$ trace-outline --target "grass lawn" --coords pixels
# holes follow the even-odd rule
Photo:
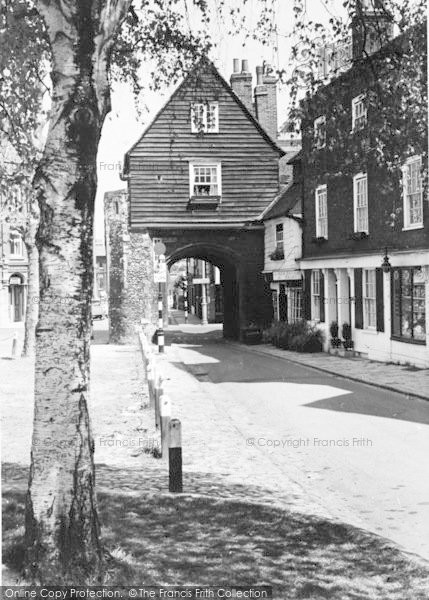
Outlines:
[[[101,465],[97,467],[99,508],[104,546],[110,553],[105,582],[112,585],[187,585],[236,586],[273,585],[274,598],[318,600],[426,600],[429,596],[429,566],[423,560],[406,555],[385,540],[350,526],[290,511],[275,504],[262,503],[266,491],[253,487],[227,484],[212,474],[195,473],[186,475],[185,488],[189,493],[175,496],[167,493],[159,466],[129,469]],[[22,552],[27,469],[20,465],[9,463],[3,465],[3,558],[9,571],[2,584],[12,584]]]

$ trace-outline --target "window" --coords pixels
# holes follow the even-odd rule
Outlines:
[[[363,307],[364,329],[375,329],[377,324],[376,319],[376,273],[375,269],[365,269],[363,272]]]
[[[217,197],[221,196],[221,164],[190,164],[190,197]]]
[[[283,253],[284,249],[283,242],[283,224],[277,224],[276,227],[275,236],[276,248],[275,248],[277,253]]]
[[[392,314],[392,337],[398,338],[404,341],[412,341],[425,344],[426,336],[425,290],[425,282],[422,270],[418,267],[406,268],[394,269],[392,272],[392,287],[393,291]]]
[[[17,257],[22,258],[23,254],[23,243],[20,234],[16,232],[11,232],[9,240],[9,251],[11,257]]]
[[[320,314],[321,292],[321,279],[319,270],[312,270],[312,308],[311,315],[313,320],[320,321]]]
[[[366,96],[363,94],[356,97],[352,99],[352,130],[354,131],[362,129],[366,125],[367,121],[367,117]]]
[[[409,229],[418,228],[423,226],[423,197],[422,186],[421,163],[421,156],[409,158],[403,168],[403,183],[404,205],[404,228]]]
[[[191,106],[191,129],[192,133],[219,133],[218,103],[196,103]]]
[[[319,186],[316,190],[316,237],[328,239],[328,224],[327,201],[327,189],[326,185],[322,185],[324,186]]]
[[[302,287],[288,287],[288,322],[291,323],[297,322],[303,318],[302,311]]]
[[[368,202],[367,179],[367,174],[359,174],[354,177],[354,232],[363,232],[368,233]]]
[[[314,124],[314,137],[316,148],[323,148],[326,144],[326,117],[323,115],[315,119]]]

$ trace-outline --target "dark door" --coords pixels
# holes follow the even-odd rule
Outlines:
[[[280,284],[279,299],[279,320],[282,321],[287,321],[287,302],[286,289],[284,284]]]

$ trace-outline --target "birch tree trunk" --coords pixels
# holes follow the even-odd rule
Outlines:
[[[40,223],[36,239],[39,253],[40,277],[39,319],[36,331],[35,402],[31,463],[26,510],[26,575],[34,582],[58,584],[96,583],[103,572],[95,491],[94,448],[88,411],[91,310],[93,271],[92,251],[94,202],[96,190],[96,156],[102,125],[109,106],[108,61],[115,34],[129,8],[126,0],[49,1],[39,0],[37,7],[47,26],[53,57],[51,119],[43,157],[35,175],[34,186],[40,209]]]
[[[35,240],[38,223],[36,216],[30,216],[27,230],[24,235],[24,242],[26,247],[28,259],[28,274],[27,301],[25,319],[25,330],[22,357],[28,357],[33,356],[35,351],[35,333],[39,311],[38,307],[39,295],[39,255]]]

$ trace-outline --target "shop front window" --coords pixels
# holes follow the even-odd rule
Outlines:
[[[392,305],[392,337],[406,341],[412,341],[425,344],[426,336],[425,290],[425,283],[423,274],[420,268],[408,268],[394,269],[392,275],[393,300]]]

